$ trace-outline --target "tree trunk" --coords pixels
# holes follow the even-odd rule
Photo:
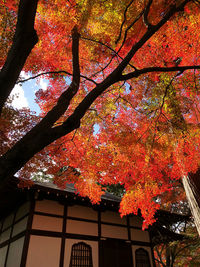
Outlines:
[[[186,193],[186,196],[188,200],[194,220],[197,230],[200,236],[200,197],[199,199],[200,193],[200,184],[198,180],[199,180],[200,174],[200,170],[195,174],[194,174],[187,176],[183,176],[182,181],[183,181],[183,185]]]
[[[38,0],[21,0],[19,4],[18,12],[18,16],[15,34],[13,39],[13,43],[8,53],[7,59],[6,59],[5,63],[0,72],[0,114],[1,116],[2,109],[7,99],[15,85],[20,73],[21,72],[28,57],[31,51],[35,45],[38,41],[38,37],[36,32],[34,28],[34,24],[37,7]]]

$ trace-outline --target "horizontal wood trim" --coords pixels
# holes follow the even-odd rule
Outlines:
[[[90,236],[86,235],[74,234],[65,234],[66,238],[73,239],[79,239],[83,240],[81,239],[85,240],[98,241],[99,240],[98,236]]]
[[[45,230],[31,229],[30,231],[29,229],[29,234],[34,235],[44,236],[57,237],[61,237],[63,236],[62,232],[49,231]]]
[[[131,243],[132,245],[143,246],[151,247],[151,243],[150,242],[140,241],[131,241]]]
[[[98,237],[94,236],[84,235],[77,234],[65,233],[60,232],[48,231],[32,229],[31,231],[30,229],[30,234],[35,235],[45,236],[58,237],[62,238],[62,237],[66,238],[75,239],[92,240],[98,241]]]
[[[127,224],[123,224],[113,223],[109,222],[101,221],[101,224],[105,225],[116,226],[123,227],[127,228]]]
[[[142,227],[134,226],[130,226],[131,229],[136,229],[144,231],[145,231],[147,230],[142,230]]]
[[[23,231],[10,239],[7,240],[0,244],[0,248],[1,248],[9,244],[10,243],[11,243],[24,236],[26,232],[26,230]]]
[[[36,211],[34,211],[34,215],[40,215],[50,217],[62,218],[65,216],[53,214],[44,212]]]
[[[97,224],[98,222],[98,220],[94,220],[90,219],[81,218],[69,216],[65,217],[70,220],[74,220],[79,221],[88,222]]]
[[[76,234],[66,233],[50,231],[38,230],[33,229],[29,231],[31,235],[47,236],[52,237],[56,237],[70,239],[91,240],[96,241],[102,240],[98,236],[94,236],[84,235]],[[132,244],[130,245],[144,246],[151,247],[151,243],[150,242],[136,241],[129,241],[126,239],[107,238],[106,238],[106,237],[102,239],[107,239],[118,240],[128,242]]]
[[[60,215],[53,214],[44,212],[34,211],[34,214],[37,215],[45,216],[49,217],[64,218],[64,216]],[[82,221],[87,222],[98,223],[98,220],[87,219],[78,217],[68,216],[65,218],[72,220]]]

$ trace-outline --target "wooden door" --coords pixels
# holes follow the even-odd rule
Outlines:
[[[111,239],[106,239],[108,240],[104,240],[100,241],[100,266],[98,267],[112,267],[110,266],[117,267],[131,267],[133,266],[132,253],[131,244],[124,241]]]

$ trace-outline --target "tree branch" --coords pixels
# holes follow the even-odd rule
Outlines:
[[[132,58],[135,54],[159,29],[176,13],[183,10],[185,5],[190,2],[192,1],[190,0],[184,0],[179,6],[173,5],[171,8],[164,16],[156,25],[153,25],[147,29],[146,33],[141,38],[132,48],[124,59],[119,65],[116,69],[115,71],[119,73],[118,74],[119,76],[129,63]],[[133,72],[137,72],[137,69],[136,71]],[[138,77],[137,75],[136,77]]]
[[[74,97],[77,92],[79,88],[80,82],[80,76],[79,55],[79,38],[80,36],[78,32],[76,27],[74,27],[72,31],[72,60],[73,70],[72,81],[67,90],[62,93],[58,99],[57,103],[47,114],[39,124],[38,126],[41,127],[41,125],[45,125],[45,129],[47,127],[52,127],[55,122],[61,117],[68,108],[71,100]]]
[[[38,0],[20,0],[18,11],[18,16],[15,34],[13,39],[13,43],[10,49],[5,63],[0,73],[0,114],[5,103],[14,86],[25,63],[28,56],[35,45],[38,41],[37,33],[34,28],[34,24],[37,7]]]
[[[71,76],[73,76],[73,74],[68,72],[64,70],[59,70],[61,71],[51,71],[40,73],[34,76],[30,77],[26,79],[19,80],[15,83],[18,84],[23,83],[30,80],[35,79],[39,77],[44,75],[57,74],[65,74]],[[80,77],[93,83],[96,85],[99,84],[93,80],[94,79],[88,78],[88,77],[81,74],[80,73]]]
[[[73,68],[73,77],[72,81],[70,85],[66,91],[62,93],[57,102],[56,106],[53,107],[41,121],[18,142],[13,146],[13,148],[3,155],[0,159],[0,178],[2,181],[11,175],[12,175],[18,170],[35,154],[54,141],[58,138],[57,134],[55,137],[54,131],[52,127],[55,122],[62,116],[67,109],[69,105],[71,100],[77,92],[79,88],[80,80],[79,54],[79,34],[76,27],[72,30],[72,46]],[[74,130],[77,125],[72,123],[68,129],[68,133]]]
[[[143,19],[144,17],[144,22],[145,24],[148,28],[152,26],[151,22],[150,24],[148,18],[148,17],[151,5],[152,5],[153,0],[149,0],[146,8],[145,9]]]
[[[159,117],[162,113],[162,111],[165,101],[165,99],[167,96],[169,88],[171,87],[174,80],[176,78],[181,74],[179,73],[177,74],[172,78],[167,86],[166,86],[164,94],[162,100],[162,102],[159,109],[160,109],[160,114]]]
[[[81,39],[91,41],[99,44],[106,47],[108,49],[113,53],[114,53],[113,57],[112,58],[113,60],[114,56],[118,56],[119,58],[123,60],[123,57],[120,56],[118,52],[120,51],[116,51],[112,48],[106,44],[103,43],[103,42],[96,40],[85,37],[82,37],[81,35]],[[132,64],[128,64],[129,66],[135,69],[136,69]]]
[[[197,66],[184,66],[166,67],[152,67],[144,68],[140,70],[136,70],[127,74],[121,75],[120,81],[124,81],[129,79],[138,77],[143,74],[155,72],[173,72],[177,71],[182,73],[187,70],[189,70],[200,69],[200,65],[195,65]]]
[[[131,0],[127,6],[126,7],[124,13],[124,18],[122,23],[120,27],[120,30],[118,38],[116,39],[115,44],[117,44],[121,38],[122,32],[123,27],[126,21],[126,14],[128,10],[128,9],[132,4],[134,0]]]
[[[134,25],[141,17],[144,13],[144,9],[134,20],[126,29],[125,31],[123,40],[121,45],[117,52],[118,54],[120,52],[125,43],[127,36],[128,32]]]

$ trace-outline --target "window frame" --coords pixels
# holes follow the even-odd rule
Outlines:
[[[93,267],[92,254],[92,249],[90,245],[86,244],[87,243],[80,241],[82,242],[74,243],[72,246],[71,251],[70,262],[69,267]],[[81,253],[79,254],[81,255],[77,255],[77,252]]]
[[[142,248],[139,248],[135,250],[135,263],[136,267],[151,267],[150,259],[149,254],[149,253],[146,249]],[[145,262],[145,263],[142,262],[138,262],[139,259],[141,261],[141,257],[143,257],[142,260],[146,261]],[[139,253],[141,252],[144,254],[142,255],[137,253]],[[138,260],[137,257],[138,256],[140,257]]]

